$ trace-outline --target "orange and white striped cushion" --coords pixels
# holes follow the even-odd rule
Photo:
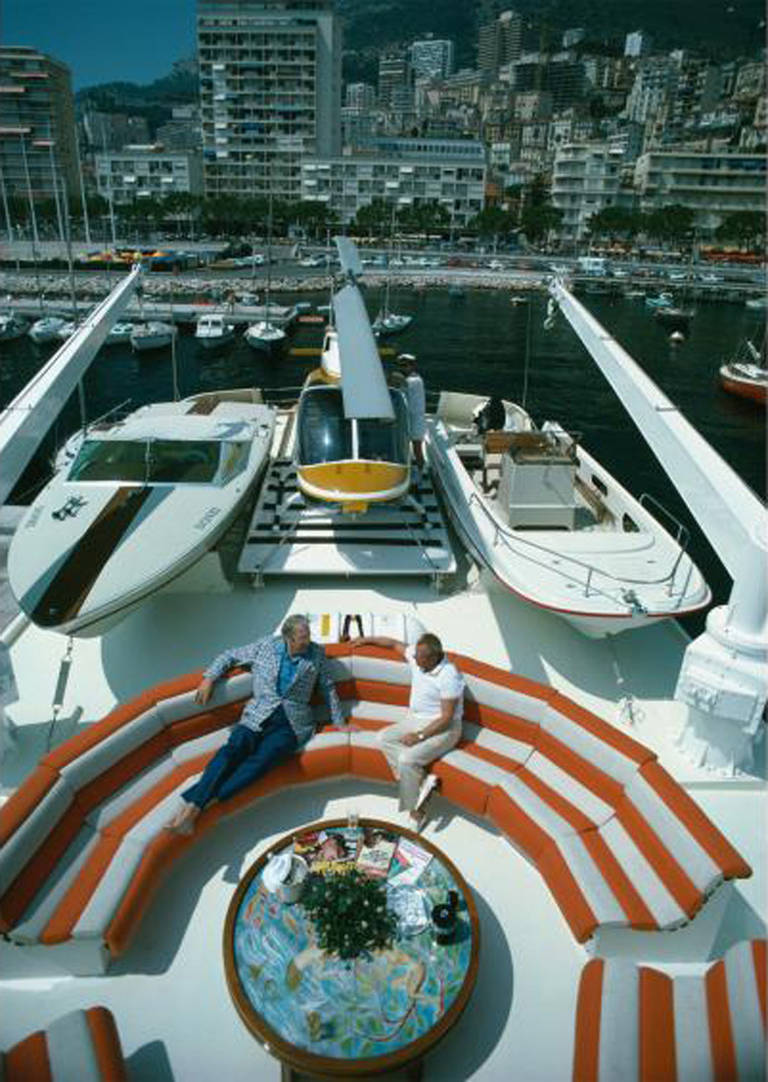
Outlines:
[[[578,996],[574,1038],[573,1082],[624,1082],[629,1078],[644,1082],[757,1082],[765,1078],[766,1050],[766,940],[738,942],[702,975],[671,977],[651,967],[638,967],[624,960],[592,959],[582,971]]]

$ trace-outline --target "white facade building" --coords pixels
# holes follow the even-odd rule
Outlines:
[[[765,206],[766,176],[766,160],[763,154],[736,154],[727,152],[705,153],[680,150],[676,151],[653,151],[640,155],[635,166],[634,181],[644,212],[672,204],[682,205],[694,211],[697,228],[703,236],[713,232],[727,214],[739,211],[763,211]]]
[[[340,150],[341,58],[341,31],[332,0],[198,0],[197,20],[205,190],[207,195],[229,194],[242,197],[267,194],[270,190],[286,199],[298,199],[301,187],[301,160],[307,156],[339,154]]]
[[[584,144],[569,144],[558,148],[555,156],[552,186],[552,204],[564,213],[560,229],[561,235],[566,240],[577,241],[585,235],[590,217],[604,208],[618,201],[621,175],[622,151],[605,143],[588,143]]]
[[[416,78],[434,78],[441,79],[453,73],[454,44],[450,39],[427,39],[414,41],[411,46],[410,51],[411,66]]]
[[[131,203],[138,198],[161,198],[166,195],[181,192],[200,195],[203,191],[201,154],[197,151],[170,150],[159,144],[127,146],[119,151],[95,154],[96,181],[99,194],[117,204]]]
[[[378,198],[403,207],[436,201],[442,204],[456,225],[463,225],[483,209],[486,177],[485,150],[480,142],[455,140],[381,139],[370,155],[308,160],[302,164],[302,200],[324,202],[334,214],[345,223],[353,220],[359,209]]]
[[[640,30],[626,34],[625,39],[624,56],[637,57],[646,55],[652,51],[652,38],[645,31]]]

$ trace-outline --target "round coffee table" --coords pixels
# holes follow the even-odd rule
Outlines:
[[[318,833],[351,835],[346,819],[319,822],[288,834],[258,859],[242,879],[229,906],[224,933],[224,958],[228,987],[243,1022],[271,1054],[281,1061],[284,1078],[291,1078],[294,1070],[320,1078],[368,1076],[407,1068],[411,1077],[419,1078],[422,1059],[459,1019],[475,984],[479,955],[479,924],[471,892],[458,870],[438,848],[409,830],[380,820],[361,819],[352,832],[383,831],[414,845],[422,855],[407,872],[397,850],[385,878],[389,901],[406,896],[424,922],[435,904],[443,903],[454,891],[456,928],[448,943],[437,942],[431,923],[419,930],[418,918],[405,935],[400,924],[392,947],[345,961],[318,948],[312,924],[300,901],[289,905],[267,890],[262,878],[268,857],[294,845],[294,841]],[[415,883],[407,882],[424,863]]]

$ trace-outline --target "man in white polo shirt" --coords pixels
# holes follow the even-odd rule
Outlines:
[[[401,808],[409,812],[417,828],[422,827],[425,816],[423,810],[417,808],[420,788],[425,776],[425,767],[455,746],[461,737],[464,678],[454,664],[445,658],[441,642],[436,635],[425,632],[413,646],[388,637],[363,637],[353,640],[353,645],[372,645],[393,649],[403,657],[410,666],[412,677],[408,714],[403,721],[389,726],[379,732],[378,738],[395,777],[399,780]]]

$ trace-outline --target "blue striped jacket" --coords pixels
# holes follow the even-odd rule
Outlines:
[[[310,700],[317,682],[328,702],[332,723],[344,724],[344,717],[334,683],[330,675],[324,649],[316,643],[310,643],[307,652],[300,659],[294,677],[283,698],[278,691],[278,678],[283,640],[279,637],[266,637],[248,645],[229,649],[220,654],[204,672],[204,677],[215,680],[232,667],[241,665],[250,667],[252,675],[252,696],[244,707],[240,722],[257,732],[263,723],[278,706],[282,705],[300,746],[306,743],[315,732],[315,723]]]

